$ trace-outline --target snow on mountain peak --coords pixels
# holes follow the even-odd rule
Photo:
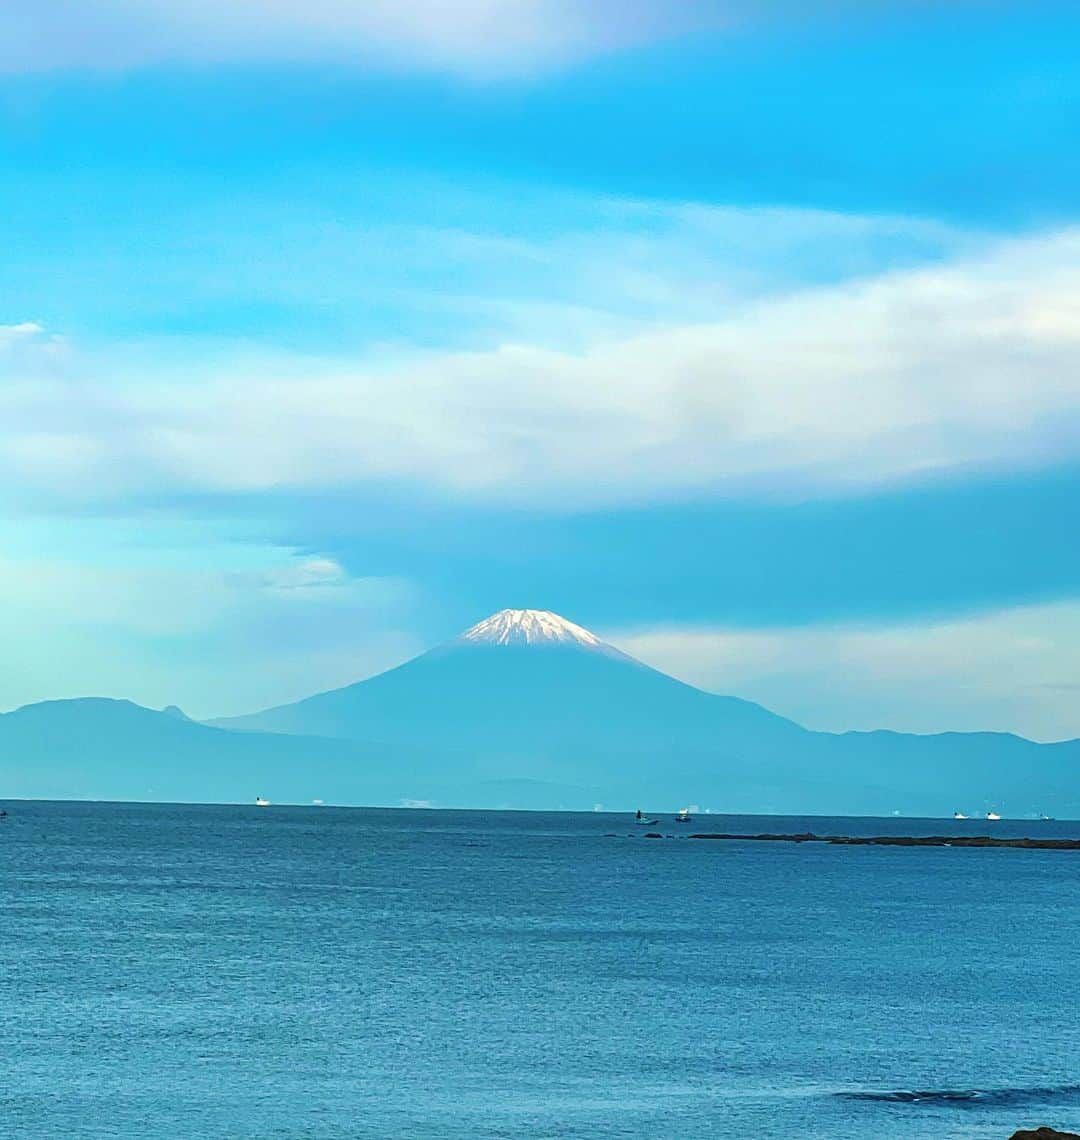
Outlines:
[[[479,622],[460,636],[465,642],[513,646],[524,645],[562,645],[604,650],[608,647],[591,632],[550,611],[522,609],[504,609]]]

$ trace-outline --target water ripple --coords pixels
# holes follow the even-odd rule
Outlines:
[[[966,1107],[1007,1106],[1054,1103],[1080,1103],[1080,1085],[1058,1085],[1043,1087],[980,1089],[950,1089],[871,1091],[844,1091],[833,1094],[841,1099],[889,1103],[949,1105],[962,1108]]]

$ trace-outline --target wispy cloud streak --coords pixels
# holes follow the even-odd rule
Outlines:
[[[648,41],[692,31],[721,31],[758,23],[800,24],[929,6],[922,0],[881,0],[869,6],[848,0],[821,0],[810,7],[787,0],[527,0],[411,0],[312,0],[301,5],[287,0],[85,0],[13,0],[6,8],[4,35],[0,40],[0,73],[77,68],[121,69],[181,61],[207,62],[327,60],[379,69],[394,68],[437,70],[487,78],[534,72]],[[992,0],[971,0],[972,6],[988,6]]]
[[[392,0],[319,0],[301,5],[284,0],[236,0],[216,4],[203,0],[84,0],[76,6],[60,0],[15,0],[8,12],[6,34],[0,48],[0,71],[27,71],[82,67],[120,69],[179,61],[322,60],[380,68],[393,67],[444,70],[484,76],[528,72],[698,26],[719,24],[730,18],[723,5],[697,0],[670,5],[651,0],[594,0],[586,5],[562,0],[458,0],[451,4],[431,0],[397,3]]]

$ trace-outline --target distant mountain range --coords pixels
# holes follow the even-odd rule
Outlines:
[[[252,802],[257,795],[278,801],[492,807],[671,810],[693,804],[719,812],[951,815],[953,811],[1080,816],[1080,741],[1041,745],[1009,734],[817,733],[739,698],[709,694],[646,666],[558,615],[543,611],[505,609],[452,641],[374,678],[251,715],[198,724],[173,707],[157,712],[127,702],[98,699],[44,702],[0,716],[0,796]]]

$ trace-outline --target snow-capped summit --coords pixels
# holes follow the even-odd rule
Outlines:
[[[604,650],[608,648],[597,636],[585,629],[550,611],[525,609],[504,609],[492,615],[468,629],[458,640],[466,642],[509,646],[542,645],[576,646],[584,648]]]

